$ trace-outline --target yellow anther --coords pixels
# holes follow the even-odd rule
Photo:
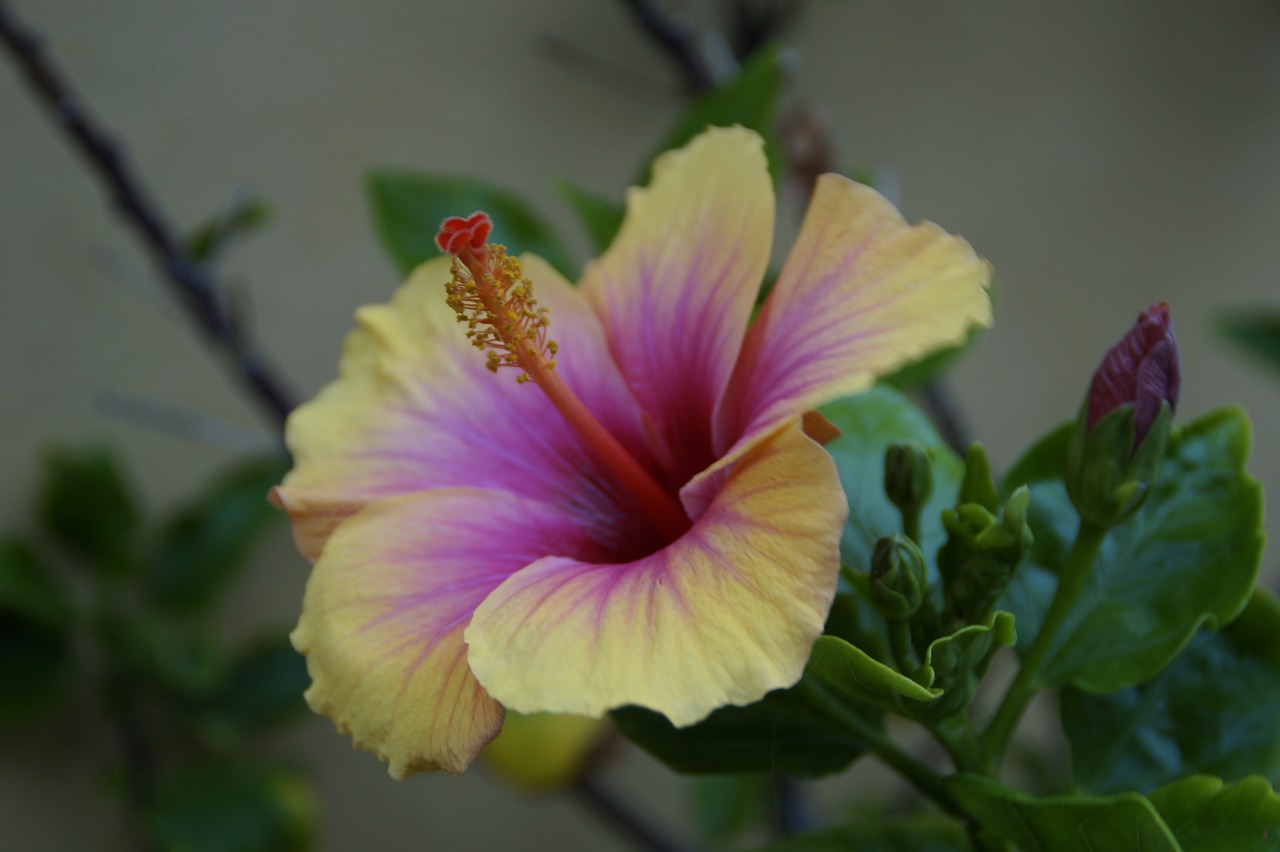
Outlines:
[[[522,384],[534,380],[531,374],[553,369],[558,348],[556,341],[547,339],[549,314],[533,297],[533,284],[525,276],[518,260],[508,257],[503,246],[488,244],[480,252],[470,251],[453,259],[450,281],[445,284],[446,304],[457,313],[457,321],[467,323],[466,336],[476,348],[489,351],[485,367],[494,372],[504,366],[518,367],[523,371],[516,381]]]

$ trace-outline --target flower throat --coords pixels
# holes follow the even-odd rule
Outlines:
[[[468,217],[451,217],[443,222],[435,240],[439,248],[453,258],[450,281],[445,284],[446,302],[456,313],[458,322],[467,324],[466,336],[476,348],[487,352],[486,368],[495,373],[505,366],[519,368],[518,384],[533,383],[541,390],[602,463],[634,497],[665,540],[673,542],[691,527],[686,513],[584,405],[555,370],[558,344],[548,336],[550,322],[547,310],[534,299],[532,282],[524,276],[520,261],[507,255],[504,247],[486,241],[493,225],[486,213],[477,212]]]

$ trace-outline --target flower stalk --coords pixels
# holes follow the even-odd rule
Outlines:
[[[1094,563],[1106,534],[1105,528],[1083,520],[1059,578],[1057,590],[1030,652],[1025,657],[996,714],[982,736],[982,743],[990,766],[998,765],[1022,715],[1033,696],[1042,684],[1042,668],[1058,634],[1088,584]]]

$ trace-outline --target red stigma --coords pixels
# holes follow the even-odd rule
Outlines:
[[[473,252],[479,252],[485,245],[492,226],[492,221],[486,213],[478,211],[467,217],[451,217],[444,220],[435,238],[436,244],[443,253],[457,257],[467,247]]]

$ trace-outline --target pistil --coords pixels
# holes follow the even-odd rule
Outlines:
[[[496,373],[504,365],[521,369],[516,382],[535,384],[599,459],[636,500],[668,543],[677,539],[690,528],[690,521],[680,505],[597,419],[555,370],[556,341],[548,339],[549,316],[533,297],[533,283],[524,277],[519,261],[506,255],[504,247],[486,242],[491,224],[486,214],[477,213],[465,219],[457,217],[446,220],[435,240],[442,250],[453,256],[453,275],[446,287],[446,302],[458,313],[458,321],[467,324],[467,336],[476,348],[488,351],[487,368]]]

